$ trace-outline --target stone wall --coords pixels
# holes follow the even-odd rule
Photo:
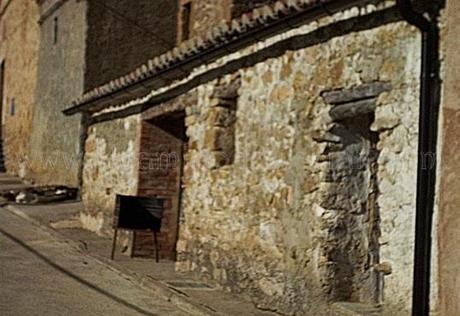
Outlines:
[[[220,164],[220,153],[213,147],[217,138],[206,137],[216,126],[212,118],[219,104],[214,91],[232,83],[234,75],[198,87],[198,105],[187,109],[189,145],[185,167],[184,218],[178,248],[178,269],[194,271],[203,278],[216,280],[226,289],[249,294],[260,307],[286,313],[316,313],[320,302],[342,300],[373,302],[383,296],[388,314],[405,314],[410,306],[417,132],[419,37],[414,29],[401,22],[333,38],[323,43],[292,51],[238,71],[241,79],[236,110],[235,156],[232,164]],[[354,123],[340,124],[334,123],[331,107],[322,97],[325,91],[355,88],[375,81],[388,83],[391,89],[375,96],[376,110],[369,116],[356,118]],[[356,159],[358,167],[351,166],[343,182],[331,180],[337,167]],[[385,286],[381,287],[383,277]]]
[[[85,90],[93,88],[125,74],[131,71],[146,61],[172,48],[176,43],[176,33],[178,1],[164,0],[137,0],[134,6],[132,0],[113,0],[107,1],[89,0],[87,18],[88,27],[86,43],[87,50],[86,57]]]
[[[210,29],[219,23],[223,21],[231,19],[231,8],[232,0],[192,0],[191,3],[190,30],[190,37],[198,36],[202,36],[206,34]]]
[[[111,233],[112,218],[114,210],[116,194],[133,195],[137,194],[139,147],[140,124],[139,116],[133,116],[127,119],[101,123],[91,126],[88,130],[88,136],[85,145],[85,153],[83,173],[82,199],[85,205],[85,212],[80,215],[84,228],[103,234]]]
[[[420,37],[416,29],[401,21],[395,9],[377,9],[370,5],[367,10],[354,8],[289,31],[230,54],[208,65],[200,66],[178,84],[204,74],[220,74],[189,89],[197,95],[195,104],[187,104],[185,121],[189,140],[184,169],[183,218],[180,222],[176,268],[181,271],[193,271],[203,279],[215,281],[226,290],[247,293],[259,307],[286,314],[323,315],[328,301],[359,301],[365,303],[383,303],[387,315],[408,315],[411,299],[416,170]],[[130,101],[129,105],[146,104],[156,95],[174,88],[174,84],[153,92],[144,98]]]
[[[0,12],[0,62],[4,62],[5,70],[4,85],[2,105],[2,125],[4,153],[7,171],[24,177],[27,170],[29,141],[31,136],[31,125],[35,101],[34,93],[36,85],[39,40],[38,9],[35,1],[23,0],[1,1]]]
[[[65,117],[62,111],[75,99],[83,93],[84,77],[86,26],[86,2],[75,0],[67,0],[55,11],[48,13],[41,23],[38,77],[38,82],[36,92],[36,103],[32,124],[34,132],[31,137],[29,162],[30,170],[28,176],[43,184],[61,184],[75,186],[79,184],[78,173],[80,161],[80,116]],[[57,34],[54,33],[57,26]]]

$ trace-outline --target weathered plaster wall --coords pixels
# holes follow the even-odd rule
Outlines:
[[[35,1],[23,0],[15,0],[13,1],[1,1],[0,12],[0,62],[5,62],[5,76],[2,114],[3,142],[7,171],[24,177],[27,169],[28,155],[28,149],[31,133],[31,125],[35,100],[34,92],[37,80],[37,66],[39,41],[38,10]]]
[[[140,125],[139,116],[133,116],[124,120],[118,120],[96,124],[89,128],[85,148],[82,196],[86,211],[81,214],[82,223],[85,228],[102,234],[111,232],[112,216],[114,211],[116,194],[136,195],[139,169],[139,145]]]
[[[213,27],[223,21],[229,20],[232,18],[238,17],[242,14],[248,12],[257,7],[267,4],[275,2],[275,0],[258,0],[254,1],[240,0],[191,0],[190,33],[191,37],[199,35],[204,36]],[[187,1],[181,0],[185,3]]]
[[[45,19],[41,25],[38,77],[38,82],[36,92],[36,105],[32,124],[34,132],[31,137],[29,162],[30,170],[30,177],[34,178],[38,183],[51,184],[62,184],[74,186],[78,186],[78,168],[80,161],[80,116],[66,117],[60,112],[83,93],[85,52],[86,24],[86,1],[69,0],[64,2],[60,8]],[[54,40],[55,17],[57,20],[58,31],[56,44]]]
[[[352,204],[342,209],[330,202],[331,197],[345,190],[354,203],[365,202],[354,187],[338,187],[330,184],[327,178],[331,168],[327,158],[327,135],[332,126],[328,113],[329,107],[320,96],[323,91],[357,86],[378,80],[392,83],[392,90],[381,94],[371,129],[379,135],[377,146],[379,152],[377,177],[378,185],[377,209],[380,214],[380,262],[388,262],[393,272],[385,278],[384,301],[388,314],[405,314],[410,304],[411,285],[417,127],[419,39],[416,31],[404,23],[394,23],[378,28],[333,38],[327,42],[284,54],[240,71],[242,83],[237,104],[234,164],[220,166],[215,140],[206,136],[215,126],[213,111],[218,104],[213,97],[217,81],[198,87],[198,105],[187,109],[188,135],[190,139],[190,150],[186,156],[185,175],[184,218],[178,249],[179,258],[178,269],[196,271],[202,278],[217,280],[224,288],[249,293],[261,307],[288,313],[322,312],[315,310],[323,300],[367,300],[365,284],[356,271],[379,273],[365,255],[370,242],[365,236],[370,221],[365,213],[352,216]],[[355,247],[362,250],[360,257],[345,255]],[[341,264],[348,265],[353,272],[345,272],[345,278],[339,268]],[[371,174],[364,174],[365,181],[370,181]],[[349,288],[344,291],[342,285],[350,282]],[[219,85],[231,80],[228,76]]]
[[[460,315],[460,250],[458,246],[460,242],[460,217],[458,213],[460,205],[460,182],[458,177],[460,144],[458,140],[460,119],[460,57],[458,53],[458,48],[460,44],[460,5],[458,1],[448,0],[446,10],[447,23],[444,36],[445,48],[445,75],[442,100],[442,109],[443,115],[440,133],[442,138],[442,145],[440,165],[439,198],[439,219],[438,234],[439,238],[438,259],[439,270],[438,274],[439,280],[439,315]]]
[[[79,115],[66,117],[61,112],[86,90],[128,72],[146,60],[172,47],[175,43],[177,2],[173,1],[142,1],[133,6],[130,1],[87,1],[67,0],[60,2],[57,10],[53,11],[53,2],[47,1],[42,5],[42,16],[40,50],[40,66],[38,74],[37,103],[33,121],[34,133],[31,144],[29,164],[31,168],[30,176],[39,183],[50,184],[64,184],[75,186],[79,184],[79,166],[81,159],[80,139],[81,127]],[[54,42],[56,25],[58,41]]]
[[[380,132],[379,153],[379,194],[378,203],[381,215],[380,260],[385,263],[390,263],[392,273],[384,278],[384,302],[389,304],[389,314],[408,314],[411,306],[414,238],[415,226],[415,201],[418,125],[420,58],[420,35],[413,27],[408,32],[408,36],[401,45],[396,44],[393,50],[383,55],[382,64],[382,79],[392,81],[394,88],[394,93],[382,96],[379,101],[384,105],[377,109],[373,129]],[[404,33],[401,29],[395,27],[394,32],[400,31]]]
[[[192,0],[192,7],[190,19],[190,37],[198,36],[202,36],[206,34],[210,29],[219,23],[223,21],[231,19],[231,10],[232,0]]]
[[[177,18],[178,1],[164,0],[137,0],[134,6],[132,0],[113,0],[107,1],[89,0],[87,17],[88,29],[88,35],[86,41],[86,59],[85,90],[88,90],[118,77],[124,75],[144,63],[147,59],[152,58],[172,48],[176,43]]]

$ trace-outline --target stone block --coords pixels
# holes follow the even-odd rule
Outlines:
[[[359,303],[349,302],[337,302],[332,304],[331,311],[331,315],[342,316],[377,316],[382,315],[381,309],[373,306]]]
[[[375,97],[370,99],[366,99],[353,102],[349,102],[347,103],[338,105],[332,108],[329,113],[330,117],[335,121],[341,120],[364,114],[371,113],[375,111],[376,107],[376,101]]]
[[[197,121],[197,116],[195,115],[188,115],[190,116],[186,116],[185,120],[185,124],[187,127],[190,126],[194,125]]]
[[[232,125],[235,121],[235,112],[227,108],[218,106],[220,107],[215,107],[210,110],[207,120],[209,125],[214,126],[224,127],[228,127]]]
[[[85,152],[87,153],[94,152],[96,148],[96,143],[95,139],[89,139],[86,141],[85,148]]]
[[[205,148],[213,151],[226,150],[234,146],[234,136],[232,132],[231,134],[231,129],[219,127],[213,127],[206,130],[204,138],[204,146]]]
[[[383,92],[391,90],[391,84],[384,82],[376,82],[374,83],[366,84],[350,89],[343,89],[330,91],[322,93],[322,96],[326,103],[333,104],[339,104],[365,99],[372,98],[377,96]]]
[[[314,131],[312,134],[312,139],[318,142],[335,143],[341,143],[341,139],[340,137],[329,132],[318,131]]]
[[[212,151],[204,158],[204,162],[205,166],[209,169],[216,169],[229,164],[233,161],[233,156],[230,155],[223,151]]]
[[[241,84],[239,77],[238,79],[229,84],[222,85],[215,87],[214,93],[213,97],[216,98],[221,99],[232,100],[237,98],[238,96],[238,89],[240,88]]]

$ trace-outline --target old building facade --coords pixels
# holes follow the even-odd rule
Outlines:
[[[80,117],[75,117],[64,121],[59,112],[66,102],[84,91],[83,86],[84,81],[85,57],[86,20],[85,15],[87,4],[83,1],[38,1],[40,16],[38,23],[40,27],[40,40],[38,78],[38,83],[36,91],[36,105],[32,124],[34,132],[32,136],[30,148],[30,168],[28,176],[40,184],[63,184],[73,186],[77,185],[78,161],[79,149]]]
[[[2,167],[12,174],[24,176],[27,168],[29,144],[32,132],[31,125],[35,100],[34,92],[36,87],[39,34],[39,29],[37,23],[39,13],[38,8],[33,1],[23,0],[2,0],[0,4],[0,94],[2,138],[3,151],[0,160]]]
[[[80,171],[82,148],[81,140],[86,130],[83,115],[65,119],[61,112],[69,102],[83,93],[140,65],[148,56],[159,54],[173,47],[176,42],[176,21],[177,3],[173,1],[137,1],[134,7],[131,1],[97,1],[61,0],[57,1],[37,0],[40,10],[40,40],[38,82],[36,93],[37,104],[32,125],[34,132],[31,143],[29,164],[30,168],[28,176],[40,184],[63,184],[77,187],[81,183]]]
[[[432,315],[456,315],[460,313],[458,205],[460,184],[456,176],[458,165],[459,58],[458,53],[460,9],[456,0],[416,2],[416,7],[440,34],[440,71],[426,75],[436,84],[439,75],[440,108],[437,151],[420,153],[420,121],[422,42],[421,31],[409,23],[398,5],[409,1],[383,0],[255,0],[138,0],[134,6],[131,0],[0,0],[0,112],[6,171],[42,184],[63,184],[80,188],[85,209],[79,216],[84,227],[100,234],[111,235],[116,194],[164,198],[165,209],[160,236],[160,256],[174,265],[176,270],[189,272],[228,291],[245,294],[258,308],[286,315],[327,315],[336,302],[360,303],[383,311],[383,315],[409,315],[412,302],[416,216],[419,178],[417,164],[436,169],[435,215],[432,233],[431,308]],[[132,252],[146,257],[153,254],[151,233],[137,233]]]
[[[358,6],[343,3],[339,6],[316,6],[314,1],[279,1],[259,8],[239,18],[205,1],[190,7],[180,9],[178,34],[182,40],[177,48],[148,62],[133,72],[87,93],[76,101],[66,114],[84,112],[90,117],[83,168],[83,199],[87,209],[81,216],[88,228],[109,234],[116,194],[159,196],[167,201],[161,240],[163,257],[175,258],[178,271],[193,271],[203,279],[216,282],[225,289],[248,294],[260,308],[287,314],[324,314],[328,303],[342,301],[382,304],[387,315],[407,315],[411,306],[416,184],[421,36],[418,30],[403,20],[394,1],[364,2]],[[184,32],[182,21],[188,21],[189,30]],[[200,16],[199,7],[205,8],[206,18]],[[438,289],[434,276],[433,293]]]

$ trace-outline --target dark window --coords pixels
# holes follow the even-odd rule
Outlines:
[[[181,10],[181,40],[184,41],[190,38],[190,27],[191,7],[191,1],[187,3],[183,4]]]
[[[54,17],[53,24],[53,43],[56,44],[57,44],[58,38],[58,17]]]

